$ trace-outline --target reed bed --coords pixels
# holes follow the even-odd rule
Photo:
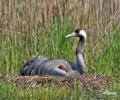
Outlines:
[[[57,16],[60,16],[60,20],[63,24],[65,15],[67,15],[68,19],[71,20],[74,16],[74,21],[73,25],[76,27],[80,26],[87,30],[90,35],[91,37],[91,35],[95,37],[101,32],[102,33],[109,30],[111,25],[110,24],[114,21],[116,21],[118,26],[120,26],[120,20],[119,22],[120,12],[120,1],[118,0],[91,0],[93,1],[87,0],[58,0],[60,1],[54,0],[30,0],[32,1],[26,0],[1,0],[0,3],[0,27],[1,33],[6,33],[6,31],[15,32],[25,33],[27,30],[29,26],[30,23],[31,25],[31,30],[33,34],[37,31],[39,30],[39,23],[41,23],[43,22],[45,30],[49,29],[49,28],[53,23],[54,25],[54,21]]]
[[[120,37],[120,0],[0,0],[0,82],[0,99],[7,99],[11,100],[16,99],[26,99],[33,100],[37,99],[44,100],[50,99],[51,100],[56,99],[63,100],[88,100],[99,99],[99,98],[108,100],[109,99],[114,99],[116,100],[120,98],[120,86],[118,85],[120,82]],[[114,87],[109,87],[108,83],[102,88],[100,87],[101,91],[100,94],[96,93],[95,94],[87,91],[84,91],[81,87],[77,88],[77,84],[78,83],[74,82],[73,91],[64,87],[60,88],[56,87],[52,84],[48,84],[51,86],[45,86],[35,89],[37,90],[32,89],[28,92],[23,86],[17,86],[16,82],[12,81],[12,83],[6,82],[3,78],[7,75],[8,79],[12,75],[17,75],[20,69],[26,62],[29,59],[33,56],[39,54],[43,56],[47,56],[49,58],[53,58],[64,59],[68,60],[75,61],[75,50],[77,45],[78,39],[65,39],[65,35],[69,34],[71,32],[78,27],[82,27],[87,33],[87,40],[86,40],[82,51],[87,69],[87,73],[92,74],[93,78],[99,74],[106,75],[110,77],[113,81],[112,86]],[[106,89],[110,91],[115,91],[116,95],[108,96],[101,94]],[[95,86],[94,84],[91,85]]]
[[[98,52],[102,46],[103,41],[105,41],[107,36],[108,37],[112,38],[112,33],[113,35],[112,28],[113,24],[115,24],[119,30],[120,26],[120,1],[118,0],[91,0],[93,1],[87,0],[62,0],[58,1],[52,0],[30,0],[32,1],[26,0],[1,0],[0,3],[0,24],[1,46],[1,55],[5,49],[11,48],[15,49],[16,48],[22,48],[18,50],[19,51],[23,50],[24,52],[28,52],[29,55],[32,55],[40,53],[44,56],[48,55],[47,51],[50,47],[47,41],[50,41],[53,36],[56,40],[56,36],[60,36],[60,37],[70,32],[76,28],[81,27],[86,30],[88,36],[87,41],[84,47],[84,55],[85,61],[88,66],[94,66],[92,67],[94,70],[95,54],[96,50],[98,54]],[[5,53],[4,57],[0,59],[4,62],[2,63],[9,62],[6,64],[7,65],[3,64],[1,65],[9,66],[13,66],[11,63],[11,59],[15,59],[9,54]],[[26,48],[26,43],[30,46],[29,44],[31,43],[36,46],[32,48],[38,53],[34,53],[30,54],[31,50],[28,46]],[[40,41],[36,40],[36,36],[37,32],[40,37],[41,41],[41,43],[36,44],[36,42],[40,42]],[[39,46],[38,45],[44,49],[44,50],[40,51],[35,49]],[[58,48],[55,44],[53,49],[60,49],[59,51],[62,49]],[[59,57],[61,53],[56,52],[57,57]],[[89,62],[88,56],[90,56],[90,64],[86,62]],[[75,39],[74,43],[76,46],[77,42]],[[56,33],[61,34],[63,35],[55,35]],[[53,57],[55,55],[49,55],[50,56],[48,57]],[[14,56],[17,51],[13,53],[12,53]],[[51,38],[48,38],[51,33]],[[34,40],[35,44],[31,42]],[[7,51],[5,52],[10,52],[11,51]],[[17,61],[16,64],[18,66]],[[51,31],[54,30],[54,32]],[[13,52],[12,49],[11,52]],[[33,39],[34,36],[35,38]],[[25,44],[24,46],[22,45]],[[16,55],[17,56],[20,54]]]

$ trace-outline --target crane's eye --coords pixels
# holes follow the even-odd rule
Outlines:
[[[79,34],[79,31],[77,30],[75,30],[75,33]]]

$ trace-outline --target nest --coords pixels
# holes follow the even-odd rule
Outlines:
[[[83,87],[84,89],[91,90],[95,90],[93,91],[99,90],[102,85],[106,84],[111,85],[112,83],[109,77],[102,75],[90,75],[86,74],[84,78],[78,77],[74,78],[76,77],[68,77],[64,76],[66,77],[54,76],[47,76],[49,75],[43,76],[5,76],[4,79],[10,82],[14,82],[17,85],[21,85],[25,87],[29,90],[32,88],[36,88],[41,87],[45,85],[51,85],[52,82],[55,86],[63,87],[61,86],[63,86],[74,89],[74,85],[77,84],[78,87],[79,85]]]

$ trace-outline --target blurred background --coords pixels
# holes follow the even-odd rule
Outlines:
[[[28,31],[29,25],[30,25],[32,33],[33,34],[40,29],[40,25],[42,22],[42,28],[44,25],[44,30],[47,31],[49,30],[49,27],[55,23],[57,23],[56,20],[59,16],[60,23],[63,24],[65,20],[66,17],[68,21],[74,20],[73,27],[82,27],[88,31],[90,36],[95,37],[101,32],[101,33],[105,33],[106,31],[110,31],[112,22],[116,22],[116,24],[119,28],[120,26],[120,1],[118,0],[91,0],[93,1],[87,0],[58,0],[60,1],[54,0],[8,0],[1,0],[0,3],[0,29],[2,34],[2,32],[6,33],[6,31],[9,32],[17,32],[24,33]]]

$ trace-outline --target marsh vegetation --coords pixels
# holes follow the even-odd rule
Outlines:
[[[120,1],[118,0],[66,0],[30,0],[32,1],[26,0],[0,0],[0,100],[6,99],[10,100],[16,99],[16,98],[33,100],[37,99],[44,100],[57,100],[55,99],[62,100],[80,100],[80,99],[84,100],[103,99],[111,99],[116,100],[120,98],[120,37]],[[68,60],[75,61],[75,51],[77,44],[78,40],[73,38],[74,39],[67,39],[64,37],[78,27],[82,27],[87,33],[87,39],[83,48],[83,54],[85,62],[87,69],[87,74],[95,75],[101,75],[109,77],[112,82],[111,86],[107,84],[101,85],[101,89],[96,94],[90,91],[85,90],[81,85],[75,84],[78,82],[74,81],[74,89],[69,88],[56,86],[52,81],[49,85],[45,85],[41,87],[37,88],[33,88],[29,90],[20,84],[16,85],[16,81],[7,81],[5,77],[9,77],[17,75],[20,69],[28,59],[38,54],[43,56],[47,56],[49,58],[55,58],[64,59]],[[113,95],[103,95],[103,92],[107,90],[107,91],[111,92],[117,93]]]

